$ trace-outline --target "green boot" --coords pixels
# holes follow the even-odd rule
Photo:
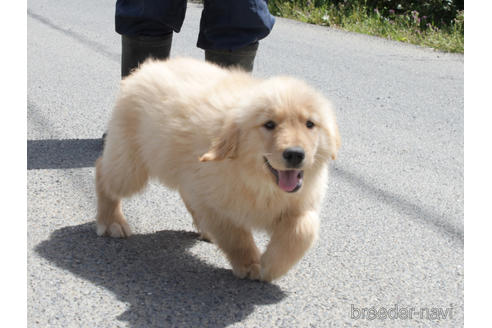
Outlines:
[[[133,37],[122,35],[122,46],[121,69],[121,74],[122,78],[128,76],[134,68],[135,68],[149,57],[160,59],[165,59],[169,58],[172,41],[173,31],[163,36],[139,36]]]
[[[228,50],[219,50],[205,49],[205,60],[219,65],[225,67],[238,67],[248,72],[252,72],[253,68],[254,61],[258,47],[259,43],[255,41],[255,43],[240,49],[232,51]]]
[[[163,60],[169,58],[172,43],[172,39],[173,31],[163,36],[139,36],[133,37],[122,35],[121,75],[122,79],[127,76],[136,68],[149,57]],[[107,133],[104,133],[102,137],[103,147]]]

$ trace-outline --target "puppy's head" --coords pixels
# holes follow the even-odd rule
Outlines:
[[[200,158],[201,161],[220,160],[231,158],[244,163],[245,169],[254,171],[259,175],[265,176],[283,190],[287,192],[294,192],[299,190],[303,183],[304,172],[317,169],[330,159],[335,159],[340,145],[340,139],[336,122],[330,103],[321,95],[301,81],[292,78],[282,77],[276,77],[264,81],[254,88],[237,108],[230,112],[221,134],[215,141],[209,151]]]

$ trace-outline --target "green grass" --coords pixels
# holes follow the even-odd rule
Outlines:
[[[425,22],[425,17],[420,18],[417,12],[406,15],[391,15],[391,17],[383,17],[377,10],[369,11],[366,7],[357,5],[349,7],[330,5],[314,6],[312,1],[293,1],[269,0],[269,9],[273,15],[296,19],[308,23],[333,27],[355,32],[378,36],[390,39],[424,46],[447,52],[464,53],[464,11],[459,12],[452,24],[439,28],[430,22]]]

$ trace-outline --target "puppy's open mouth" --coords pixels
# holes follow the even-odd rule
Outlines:
[[[278,185],[281,189],[287,192],[294,192],[298,191],[301,187],[303,182],[303,176],[304,170],[278,170],[272,167],[268,161],[266,157],[264,157],[264,161],[271,172],[275,177]]]

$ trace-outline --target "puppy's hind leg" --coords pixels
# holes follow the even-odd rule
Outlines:
[[[97,205],[96,226],[98,235],[108,235],[115,238],[129,237],[131,234],[131,230],[122,212],[121,201],[121,197],[129,196],[143,188],[146,184],[148,178],[146,172],[140,172],[140,176],[134,176],[138,173],[134,171],[132,176],[131,172],[122,172],[118,169],[103,167],[103,161],[100,157],[96,162],[96,181]]]

